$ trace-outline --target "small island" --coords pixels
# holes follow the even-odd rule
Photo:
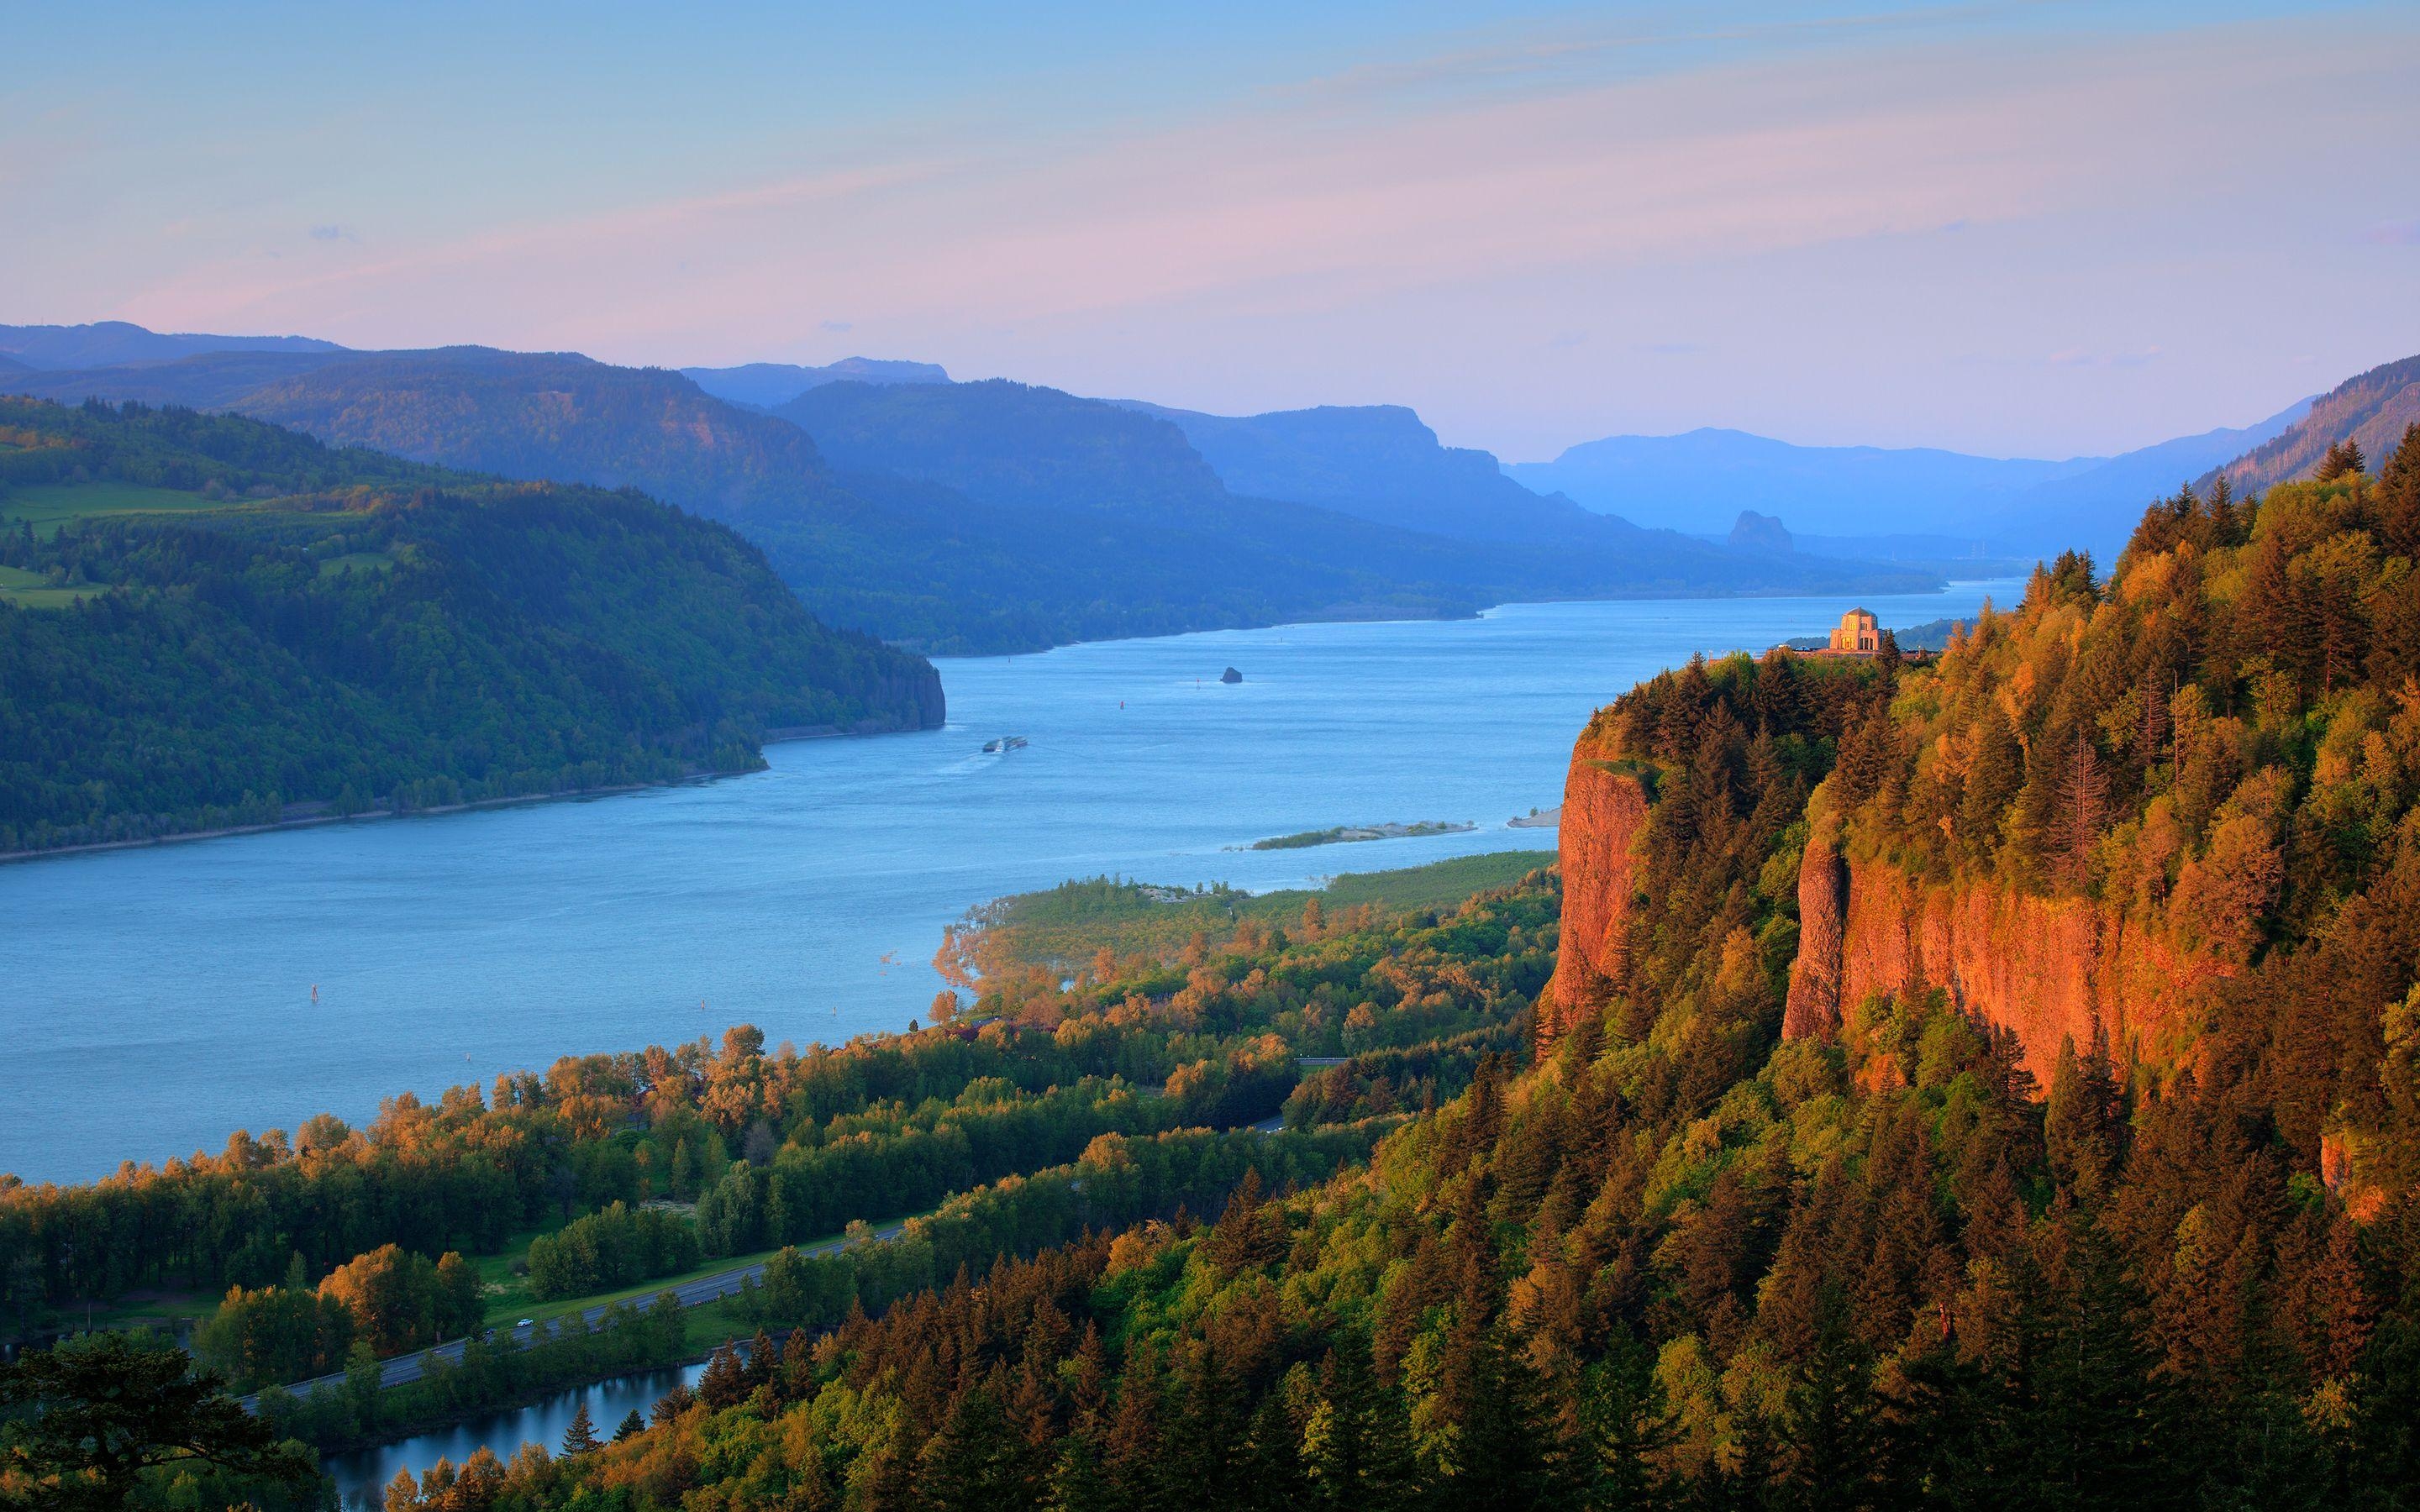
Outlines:
[[[1432,821],[1410,824],[1388,824],[1340,826],[1256,841],[1246,848],[1258,851],[1303,848],[1329,844],[1403,838],[1414,838],[1471,831],[1478,827],[1473,823]]]

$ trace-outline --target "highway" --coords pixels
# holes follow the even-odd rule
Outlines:
[[[667,1288],[683,1307],[694,1306],[736,1294],[745,1281],[761,1277],[765,1264],[761,1261],[694,1279]],[[382,1390],[420,1381],[429,1356],[458,1365],[468,1339],[456,1339],[408,1354],[381,1360],[380,1385]],[[340,1387],[347,1379],[342,1371],[288,1384],[285,1389],[303,1398],[318,1387]],[[508,1332],[525,1347],[554,1328],[557,1319],[515,1327]],[[804,1255],[825,1255],[843,1249],[846,1240],[834,1239],[800,1248]],[[1249,1126],[1253,1133],[1273,1134],[1283,1131],[1282,1114]],[[614,1304],[599,1304],[584,1309],[580,1316],[592,1328]],[[889,1241],[903,1232],[904,1220],[875,1229],[873,1240]],[[257,1393],[238,1399],[249,1411],[256,1405]],[[631,1300],[644,1305],[661,1293],[658,1290]]]
[[[683,1307],[695,1306],[737,1293],[745,1281],[761,1277],[765,1264],[761,1261],[666,1287]],[[459,1364],[468,1339],[455,1339],[424,1350],[380,1361],[380,1389],[407,1384],[421,1380],[428,1357]],[[306,1396],[318,1386],[340,1387],[347,1379],[342,1371],[289,1384],[286,1389],[299,1396]],[[559,1319],[512,1327],[510,1335],[525,1347],[554,1329]],[[800,1247],[803,1255],[820,1255],[837,1252],[847,1241],[836,1239]],[[592,1328],[614,1304],[599,1304],[582,1310],[580,1316]],[[904,1220],[874,1230],[874,1240],[886,1241],[897,1237],[904,1228]],[[629,1300],[644,1305],[650,1304],[660,1291]],[[249,1410],[256,1404],[256,1394],[239,1399]]]

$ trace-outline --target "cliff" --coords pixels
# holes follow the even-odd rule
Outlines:
[[[1591,728],[1575,748],[1567,776],[1559,843],[1564,894],[1557,967],[1539,1016],[1541,1037],[1550,1040],[1605,995],[1606,981],[1621,977],[1635,907],[1636,843],[1648,820],[1649,795],[1639,778],[1614,765],[1615,756]]]
[[[2018,1034],[2027,1068],[2045,1088],[2063,1040],[2086,1048],[2101,1030],[2117,1058],[2171,1064],[2185,1050],[2192,999],[2206,984],[2233,975],[2242,964],[2213,951],[2180,949],[2163,920],[2133,916],[2082,898],[2032,896],[1995,879],[1935,885],[1916,881],[1886,861],[1845,859],[1825,837],[1810,841],[1801,857],[1798,892],[1801,928],[1783,1025],[1785,1040],[1834,1038],[1846,1012],[1868,999],[1940,987],[1963,1012]]]

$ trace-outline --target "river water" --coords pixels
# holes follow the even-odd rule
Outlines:
[[[445,1428],[393,1443],[326,1458],[322,1467],[336,1484],[348,1512],[376,1512],[384,1505],[383,1490],[399,1470],[419,1477],[442,1458],[458,1467],[483,1445],[508,1462],[525,1443],[539,1443],[551,1454],[559,1454],[582,1401],[588,1405],[593,1429],[599,1438],[610,1438],[631,1411],[646,1418],[654,1403],[677,1384],[694,1384],[706,1368],[703,1364],[621,1376],[585,1388],[556,1393],[523,1408],[477,1414]]]
[[[1183,886],[1220,881],[1257,890],[1489,850],[1553,847],[1552,830],[1506,830],[1508,817],[1557,803],[1571,743],[1593,707],[1693,652],[1761,647],[1835,624],[1847,603],[1826,598],[1512,605],[1475,620],[1305,625],[1078,645],[1035,656],[942,661],[951,720],[941,732],[776,745],[764,773],[675,787],[457,814],[362,822],[0,866],[0,1026],[11,1070],[0,1097],[0,1171],[63,1182],[223,1145],[233,1129],[290,1128],[320,1110],[358,1122],[402,1088],[424,1097],[565,1056],[696,1039],[743,1021],[799,1044],[906,1026],[942,985],[929,964],[943,927],[986,898],[1105,872]],[[1275,852],[1233,850],[1255,839],[1345,823],[1477,821],[1477,832]],[[1988,592],[2011,604],[2017,584],[1978,584],[1868,602],[1888,626],[1972,612]],[[986,757],[984,740],[1026,735],[1029,748]]]

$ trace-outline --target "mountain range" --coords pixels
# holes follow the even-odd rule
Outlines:
[[[0,360],[34,369],[68,369],[168,361],[205,352],[251,351],[299,352],[335,352],[345,350],[334,343],[301,336],[237,336],[198,333],[159,333],[126,321],[106,321],[83,325],[0,326]]]
[[[2148,501],[2226,465],[2241,488],[2304,472],[2341,432],[2380,453],[2420,405],[2420,359],[2387,366],[2248,426],[2213,429],[2110,457],[2005,460],[1927,448],[1805,447],[1732,430],[1606,438],[1570,448],[1552,462],[1502,466],[1488,452],[1446,446],[1409,408],[1368,405],[1228,417],[1133,400],[1098,400],[1003,379],[955,383],[939,364],[856,357],[823,366],[771,363],[672,371],[482,347],[361,352],[304,337],[164,335],[118,322],[75,327],[0,327],[6,389],[67,401],[89,396],[241,413],[294,426],[324,440],[501,476],[632,488],[742,529],[817,614],[928,652],[1019,651],[1073,640],[1312,618],[1464,613],[1503,599],[1740,593],[1868,594],[1923,587],[1952,572],[2010,570],[2074,545],[2111,561]],[[1770,521],[1737,533],[1744,512]]]
[[[1405,494],[1391,486],[1294,489],[1321,499],[1357,496],[1359,513],[1301,499],[1254,497],[1230,486],[1173,422],[1121,406],[1010,382],[819,382],[769,413],[717,398],[678,372],[613,366],[576,355],[456,347],[426,351],[240,350],[9,377],[8,389],[72,403],[86,396],[242,413],[293,426],[324,440],[501,476],[634,488],[741,529],[816,614],[927,652],[1010,652],[1079,640],[1321,618],[1461,614],[1507,599],[1782,592],[1860,594],[1925,588],[1936,579],[1922,571],[1742,551],[1588,515],[1566,501],[1535,501],[1526,508],[1560,518],[1561,538],[1505,539],[1500,504],[1535,497],[1444,451],[1415,422],[1403,464],[1478,483],[1489,496]]]
[[[1801,550],[1823,550],[1825,538],[1885,555],[1891,537],[1919,538],[1923,554],[1975,553],[2031,558],[2079,546],[2113,560],[2148,501],[2279,436],[2311,410],[2307,398],[2249,426],[2218,428],[2112,456],[2053,460],[1992,458],[1935,449],[1802,446],[1734,430],[1703,428],[1674,436],[1616,436],[1570,447],[1551,462],[1514,464],[1505,471],[1534,489],[1562,491],[1582,504],[1643,523],[1708,534],[1728,530],[1741,509],[1778,517],[1797,534]]]

